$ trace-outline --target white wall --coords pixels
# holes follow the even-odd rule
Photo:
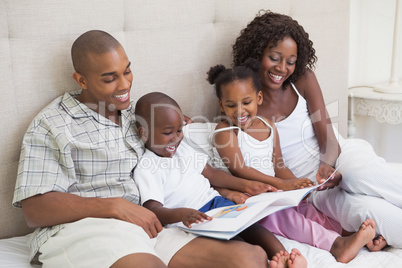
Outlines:
[[[396,0],[350,0],[350,32],[349,75],[349,87],[363,85],[370,85],[387,82],[390,77],[392,49],[395,10]],[[402,79],[402,47],[400,47],[398,59],[399,65],[399,78]],[[402,14],[400,14],[400,23],[402,23]],[[398,43],[402,46],[402,40]],[[402,34],[399,35],[402,39]]]
[[[349,87],[360,86],[364,85],[371,86],[388,82],[391,75],[391,62],[394,24],[396,0],[350,0],[350,22],[349,75]],[[391,125],[384,123],[378,123],[374,118],[370,118],[363,116],[356,116],[356,137],[365,139],[371,143],[378,155],[382,156],[388,161],[402,163],[402,125]],[[399,40],[398,71],[398,77],[402,80],[402,40]],[[400,14],[400,24],[400,28],[402,23],[402,14]],[[402,33],[399,38],[402,39]]]

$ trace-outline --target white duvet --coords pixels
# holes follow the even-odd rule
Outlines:
[[[380,252],[370,252],[363,248],[359,253],[356,258],[347,264],[338,263],[329,252],[322,250],[291,240],[278,236],[278,237],[288,251],[289,251],[293,248],[298,248],[307,259],[309,268],[335,268],[339,267],[372,268],[379,268],[383,267],[390,268],[397,268],[402,267],[402,249],[398,249],[389,247]],[[41,266],[35,265],[30,265],[28,261],[28,254],[29,250],[27,245],[28,235],[26,236],[0,240],[0,267],[3,268],[38,268]]]

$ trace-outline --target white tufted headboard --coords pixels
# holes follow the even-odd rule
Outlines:
[[[71,43],[81,34],[90,29],[106,30],[122,42],[131,61],[134,76],[133,89],[133,100],[150,91],[163,91],[175,98],[188,116],[202,115],[211,120],[217,113],[217,102],[210,85],[206,81],[206,73],[210,66],[220,63],[230,66],[231,60],[231,46],[239,33],[260,9],[268,9],[293,16],[302,24],[314,42],[319,60],[316,72],[334,121],[339,123],[341,134],[346,134],[347,114],[348,30],[349,0],[256,0],[252,1],[230,0],[121,0],[117,1],[103,0],[0,0],[0,67],[1,73],[0,94],[0,153],[0,238],[25,234],[30,231],[26,226],[21,210],[11,207],[12,199],[17,170],[21,140],[31,120],[49,102],[66,91],[78,90],[78,86],[71,77],[73,72],[70,56]]]

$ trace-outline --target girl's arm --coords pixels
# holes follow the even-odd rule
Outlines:
[[[209,220],[213,219],[206,214],[191,208],[171,208],[173,209],[163,207],[161,203],[154,200],[149,200],[144,203],[144,207],[150,210],[155,213],[158,218],[163,225],[168,224],[176,223],[181,221],[186,227],[190,228],[192,223],[197,223],[202,222],[205,220]]]
[[[224,197],[228,199],[237,204],[242,204],[251,196],[242,192],[225,188],[218,187],[214,187],[214,189],[218,191],[222,197]]]
[[[295,187],[292,180],[292,182],[283,180],[276,177],[270,176],[260,172],[253,168],[245,165],[244,159],[240,150],[238,143],[237,136],[234,130],[228,130],[219,132],[214,135],[215,146],[220,156],[225,164],[233,175],[239,177],[262,182],[273,186],[278,189],[287,190],[292,190],[298,188],[307,186],[312,181],[305,179],[305,181],[297,179],[294,181],[298,186]],[[217,129],[224,127],[224,123],[218,123]]]
[[[203,170],[202,175],[207,178],[214,187],[226,188],[234,190],[252,195],[258,195],[258,194],[270,191],[277,191],[276,188],[261,182],[248,180],[236,177],[222,170],[214,168],[207,164]]]
[[[331,120],[326,109],[321,89],[313,71],[307,71],[305,75],[299,78],[297,82],[295,83],[296,87],[300,93],[306,100],[308,109],[320,150],[320,166],[317,175],[317,181],[321,182],[327,178],[334,170],[335,163],[341,151],[340,147],[333,130]]]

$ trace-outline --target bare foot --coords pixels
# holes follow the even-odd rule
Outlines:
[[[298,249],[292,249],[288,262],[288,267],[291,268],[303,268],[307,267],[307,261],[303,255],[302,255]]]
[[[367,244],[374,239],[375,235],[375,223],[373,219],[368,219],[363,222],[358,231],[350,236],[346,237],[338,237],[333,244],[330,251],[333,256],[335,257],[338,262],[347,263],[352,260],[356,256],[360,249],[364,247]]]
[[[277,253],[272,258],[272,259],[269,264],[270,264],[269,268],[286,268],[287,266],[287,261],[288,261],[290,256],[288,252],[284,251],[281,251]]]
[[[292,249],[291,253],[290,254],[287,252],[281,251],[275,255],[272,259],[270,263],[270,268],[306,268],[307,266],[307,261],[298,249]]]
[[[372,240],[366,245],[370,252],[376,252],[382,250],[386,245],[387,247],[387,243],[384,237],[380,235],[377,237],[376,237]]]

